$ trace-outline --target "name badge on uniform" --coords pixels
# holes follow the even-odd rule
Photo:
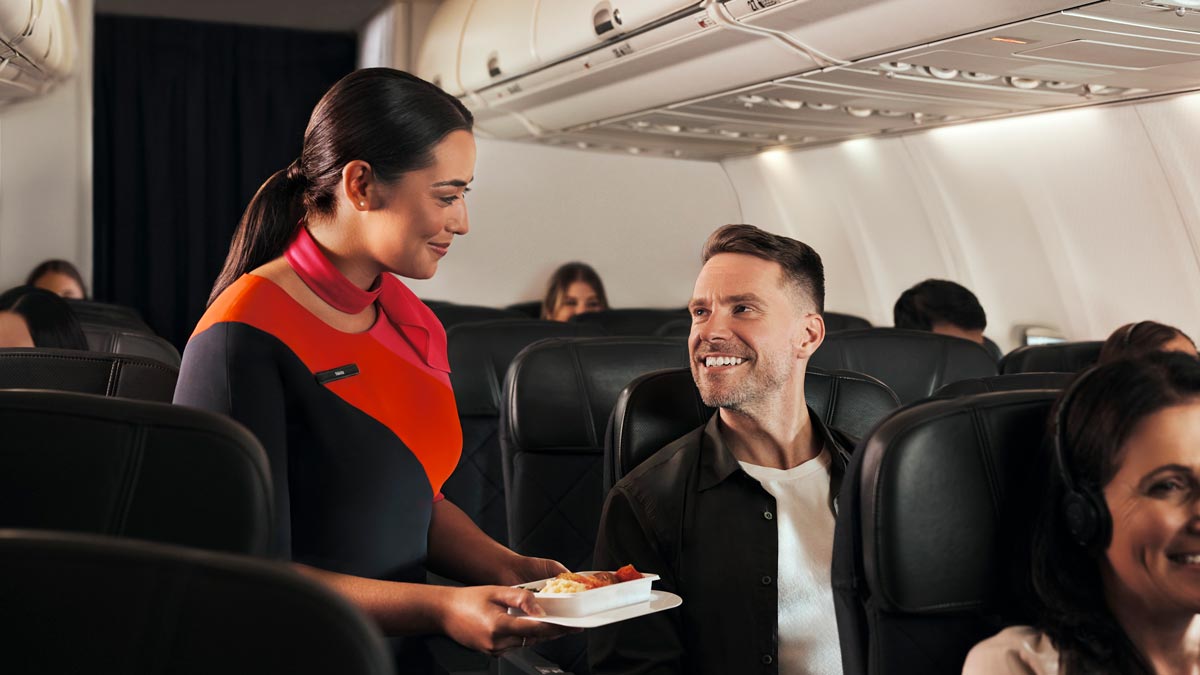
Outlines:
[[[358,375],[360,371],[356,364],[351,363],[346,365],[315,373],[315,377],[318,383],[323,385],[338,380]]]

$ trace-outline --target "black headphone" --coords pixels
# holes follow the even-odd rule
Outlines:
[[[1065,446],[1065,423],[1069,409],[1082,385],[1098,368],[1093,367],[1081,373],[1068,388],[1061,399],[1054,418],[1054,457],[1056,466],[1065,487],[1065,492],[1061,503],[1062,515],[1070,532],[1077,544],[1093,553],[1097,553],[1107,548],[1112,536],[1112,519],[1103,496],[1095,488],[1077,484],[1071,473]]]

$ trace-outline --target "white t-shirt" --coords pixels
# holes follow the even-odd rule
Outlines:
[[[843,675],[830,575],[835,520],[829,505],[830,473],[830,456],[824,449],[817,457],[790,469],[784,470],[739,462],[744,471],[759,482],[776,500],[776,519],[778,535],[778,564],[777,577],[778,607],[779,673],[801,675]]]

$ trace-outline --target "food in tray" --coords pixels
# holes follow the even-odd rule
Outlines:
[[[644,578],[632,565],[626,565],[614,572],[593,572],[584,574],[568,572],[560,574],[548,582],[539,590],[543,593],[576,593],[624,582]]]

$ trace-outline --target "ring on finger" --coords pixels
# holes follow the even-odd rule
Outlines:
[[[526,647],[528,638],[523,636],[522,640],[521,645],[522,648]]]

